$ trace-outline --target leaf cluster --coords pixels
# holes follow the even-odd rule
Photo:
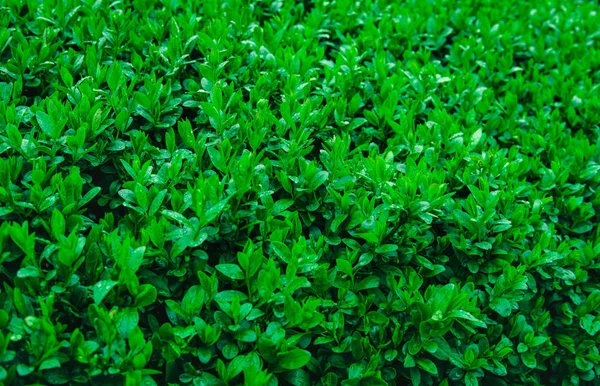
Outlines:
[[[388,0],[278,1],[255,0],[145,1],[3,0],[0,7],[0,384],[253,385],[594,385],[600,381],[600,92],[600,7],[593,1]]]

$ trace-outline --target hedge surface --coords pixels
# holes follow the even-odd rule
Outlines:
[[[595,1],[424,0],[204,1],[2,0],[0,8],[0,384],[192,385],[597,385],[600,381],[600,6]]]

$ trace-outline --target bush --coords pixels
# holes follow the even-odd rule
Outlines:
[[[3,384],[208,385],[579,385],[600,383],[600,147],[600,7],[593,1],[388,0],[274,1],[145,1],[5,0],[0,11],[0,226],[0,380]]]

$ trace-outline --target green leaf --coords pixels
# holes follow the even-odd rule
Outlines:
[[[60,134],[57,127],[51,117],[47,114],[42,111],[38,111],[36,114],[36,118],[39,125],[43,132],[52,139],[57,139]]]
[[[386,245],[382,245],[376,248],[375,252],[381,254],[386,254],[391,253],[398,250],[398,246],[394,244],[384,244]]]
[[[434,362],[429,359],[425,358],[417,358],[416,361],[417,366],[424,370],[433,375],[438,375],[438,371],[436,366]]]
[[[199,313],[205,301],[206,292],[204,288],[198,285],[194,285],[189,288],[183,298],[182,303],[183,310],[187,316],[191,316],[197,313]]]
[[[61,367],[61,364],[57,358],[51,358],[44,360],[39,366],[38,370],[47,370]]]
[[[480,128],[474,132],[471,138],[471,145],[474,146],[478,145],[481,140],[483,133],[482,129]]]
[[[210,147],[206,149],[208,153],[212,163],[218,170],[224,173],[228,172],[227,171],[227,164],[226,160],[222,157],[220,151],[213,147]]]
[[[118,282],[109,280],[103,280],[98,282],[92,287],[93,295],[93,299],[96,304],[100,304],[113,287],[118,284]]]
[[[245,278],[244,274],[242,270],[238,265],[234,264],[220,264],[215,267],[215,268],[224,275],[231,279],[236,280],[242,280]]]
[[[135,298],[136,306],[139,307],[146,307],[153,304],[156,300],[157,296],[157,289],[149,284],[144,284],[140,286],[139,292]]]
[[[36,369],[32,366],[30,366],[23,364],[17,364],[17,365],[16,369],[19,376],[23,377],[27,376],[32,373]]]
[[[178,124],[178,132],[181,138],[186,145],[193,148],[196,144],[196,140],[194,135],[193,132],[191,124],[188,119],[183,121],[179,121]]]
[[[499,314],[504,317],[509,317],[512,312],[512,306],[510,302],[506,299],[504,298],[500,298],[496,299],[490,304],[491,308]]]
[[[257,339],[257,335],[255,331],[248,329],[243,329],[245,330],[241,330],[235,335],[235,339],[239,341],[250,343],[255,342]]]
[[[484,250],[491,250],[492,248],[492,244],[488,242],[479,242],[474,244],[479,248],[483,249]]]
[[[22,278],[26,278],[33,277],[31,278],[41,277],[39,268],[31,266],[26,267],[22,268],[17,272],[17,277]]]
[[[122,310],[118,313],[116,320],[116,326],[119,333],[123,338],[127,338],[135,327],[139,324],[139,315],[137,309],[130,307]]]
[[[273,241],[272,243],[271,241],[271,247],[277,256],[281,258],[283,262],[287,263],[291,257],[291,252],[289,248],[284,244],[281,242],[277,241]]]
[[[282,353],[277,354],[278,360],[279,365],[283,368],[287,370],[294,370],[299,369],[305,366],[309,361],[312,355],[308,351],[300,349],[295,349],[290,351]]]
[[[364,278],[358,285],[356,289],[358,291],[368,289],[378,288],[380,283],[379,278],[375,276],[371,276]]]
[[[161,190],[155,197],[152,201],[152,202],[148,211],[148,215],[152,216],[158,212],[162,205],[167,193],[167,190]]]
[[[66,223],[64,217],[60,211],[55,208],[52,213],[51,222],[51,227],[53,236],[56,240],[60,240],[61,236],[64,236],[65,234]]]
[[[521,354],[520,354],[524,365],[534,370],[537,366],[537,361],[534,352],[530,351],[528,351]]]
[[[100,193],[101,189],[101,187],[95,187],[91,189],[80,199],[79,204],[79,206],[82,207],[88,203]]]
[[[110,89],[110,90],[114,92],[118,86],[119,86],[122,74],[122,70],[121,65],[117,62],[119,61],[114,61],[108,72],[107,82]]]
[[[382,313],[376,311],[372,311],[368,313],[367,313],[366,317],[372,322],[376,324],[383,325],[387,325],[389,322],[389,318],[382,314]]]
[[[478,386],[478,380],[474,372],[473,372],[470,371],[465,374],[465,386]]]
[[[485,328],[487,328],[487,325],[482,321],[474,317],[473,315],[466,311],[462,310],[453,310],[446,316],[453,318],[457,318],[464,319],[470,321],[474,325],[478,327]]]
[[[21,134],[17,127],[11,124],[9,124],[6,128],[8,136],[9,141],[13,148],[20,150],[22,146],[23,139]]]
[[[272,214],[275,216],[278,215],[289,208],[294,204],[294,201],[290,199],[281,199],[283,200],[278,200],[274,205],[272,210]]]
[[[59,72],[61,77],[61,78],[67,87],[73,87],[74,82],[74,78],[66,67],[61,67]]]
[[[223,347],[222,352],[223,356],[227,359],[230,360],[237,356],[239,352],[237,345],[229,343],[230,344],[227,344]]]

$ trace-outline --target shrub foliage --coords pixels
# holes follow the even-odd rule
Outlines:
[[[600,144],[600,8],[596,1],[420,0],[310,1],[180,0],[5,0],[0,3],[0,380],[1,384],[196,385],[575,385],[600,383]]]

